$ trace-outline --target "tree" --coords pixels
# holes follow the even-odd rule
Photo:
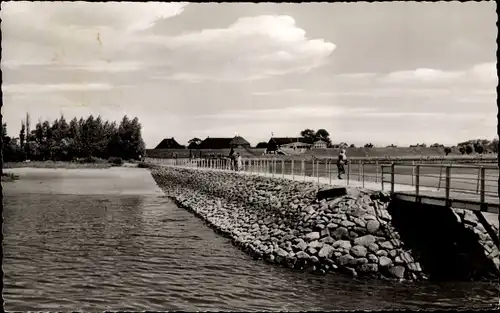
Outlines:
[[[462,155],[465,154],[466,150],[464,146],[459,146],[459,151]]]
[[[268,143],[266,142],[259,142],[256,146],[256,148],[262,149],[266,149],[268,147]]]
[[[468,145],[465,147],[465,151],[467,154],[471,154],[474,150],[472,145],[468,144],[470,145]]]
[[[352,145],[351,143],[350,148],[356,148],[356,147],[353,143]]]
[[[445,155],[447,155],[452,152],[452,149],[449,147],[445,147],[444,149]]]
[[[306,129],[302,131],[301,130],[300,134],[304,139],[310,142],[314,142],[316,138],[316,132],[314,130],[310,129]]]
[[[332,144],[331,143],[330,135],[327,130],[323,129],[318,129],[315,134],[315,141],[320,140],[324,141],[328,144]]]
[[[363,146],[366,148],[373,148],[373,144],[372,143],[368,143]]]
[[[472,146],[474,147],[474,151],[479,154],[482,154],[484,151],[485,150],[483,146],[479,143],[476,143]]]

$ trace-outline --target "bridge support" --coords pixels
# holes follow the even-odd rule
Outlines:
[[[499,238],[491,226],[488,222],[484,217],[481,211],[474,211],[474,213],[478,219],[484,227],[487,232],[492,239],[496,246],[500,249],[500,245]]]

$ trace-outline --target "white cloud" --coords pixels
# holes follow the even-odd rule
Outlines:
[[[109,90],[113,88],[110,84],[96,83],[91,83],[89,84],[12,84],[2,85],[2,89],[4,93],[18,93],[22,94],[41,93],[59,92],[72,91],[105,90]]]
[[[177,74],[166,76],[166,79],[190,80],[195,76],[199,80],[229,81],[234,80],[250,80],[296,72],[306,72],[325,63],[328,57],[335,48],[335,44],[319,39],[307,39],[304,30],[295,25],[295,20],[288,16],[278,16],[265,15],[261,16],[241,18],[227,28],[217,29],[208,29],[198,32],[193,32],[176,36],[151,36],[134,38],[132,42],[145,45],[148,49],[165,52],[161,61],[177,69]]]

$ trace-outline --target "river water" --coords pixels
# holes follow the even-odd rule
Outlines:
[[[3,261],[4,281],[3,295],[6,310],[68,311],[73,310],[93,311],[108,310],[182,310],[279,311],[320,310],[360,310],[402,308],[412,309],[435,308],[490,308],[498,305],[498,290],[495,283],[406,283],[357,280],[334,274],[317,276],[256,261],[232,245],[229,240],[218,235],[190,213],[176,206],[173,202],[161,195],[108,194],[100,195],[9,192],[8,188],[4,193],[3,233],[4,257]]]

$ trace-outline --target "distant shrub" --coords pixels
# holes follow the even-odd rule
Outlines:
[[[108,160],[108,162],[115,166],[119,166],[123,165],[123,161],[122,158],[118,157],[110,157]]]
[[[150,168],[150,164],[145,162],[139,162],[138,165],[139,168]]]
[[[474,149],[471,145],[467,145],[465,148],[465,152],[468,154],[469,154],[473,153]]]
[[[445,147],[444,149],[445,155],[447,155],[451,153],[452,151],[453,150],[449,147]]]

